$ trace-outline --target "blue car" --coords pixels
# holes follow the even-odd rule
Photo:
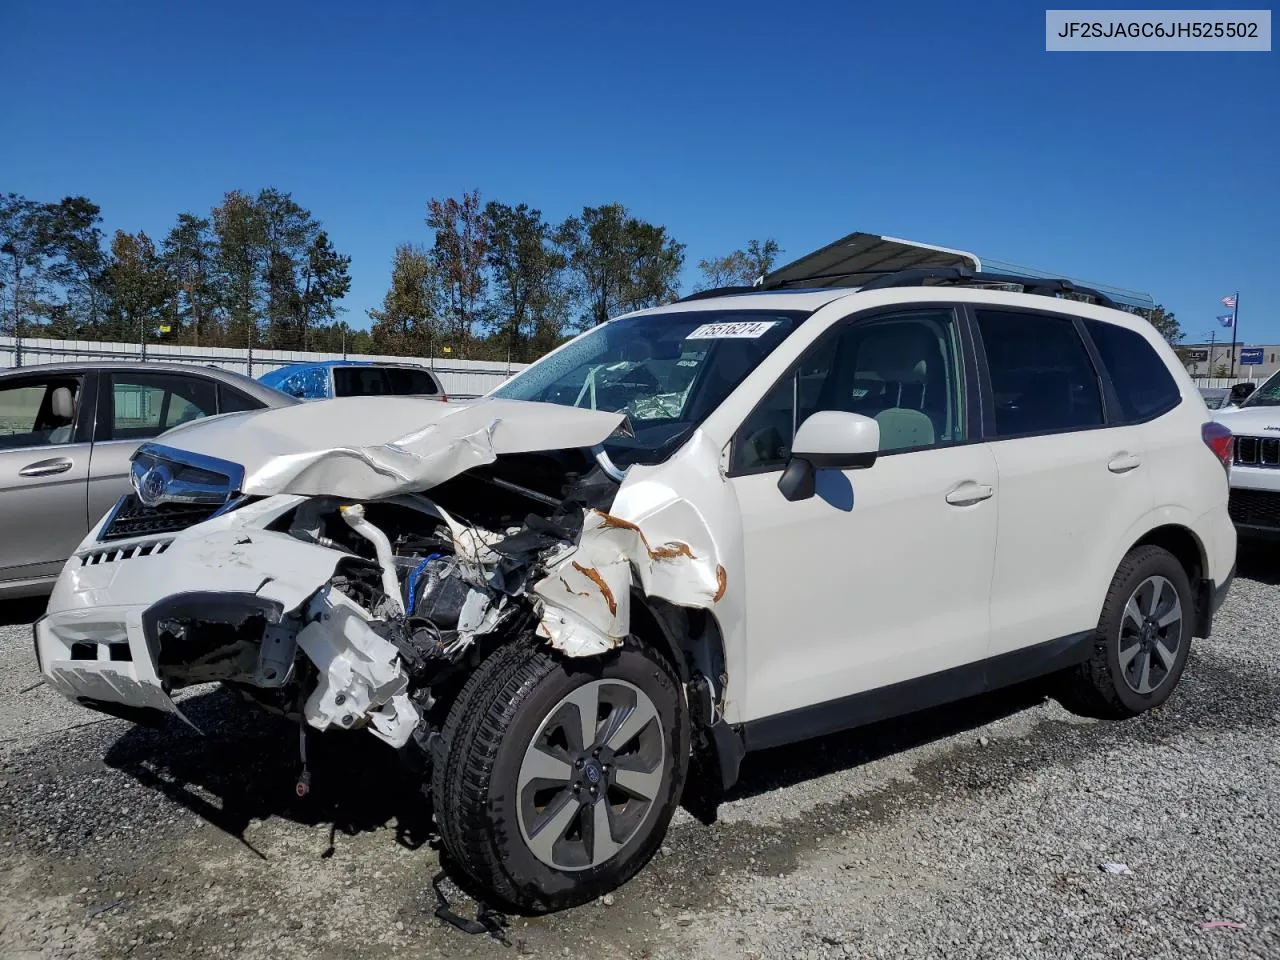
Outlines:
[[[419,365],[365,361],[344,360],[290,364],[259,376],[259,382],[299,399],[314,400],[338,397],[379,395],[432,396],[447,401],[447,396],[440,382],[433,372]]]

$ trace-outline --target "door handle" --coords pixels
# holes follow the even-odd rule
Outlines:
[[[949,504],[957,506],[965,506],[975,504],[991,497],[995,490],[991,485],[979,484],[968,480],[958,485],[946,494],[945,499]]]
[[[18,470],[19,477],[44,477],[63,473],[71,469],[73,465],[73,460],[63,457],[41,460]]]
[[[1116,455],[1108,462],[1107,467],[1110,472],[1117,474],[1122,474],[1133,470],[1140,466],[1141,460],[1138,456],[1126,453],[1121,453]]]

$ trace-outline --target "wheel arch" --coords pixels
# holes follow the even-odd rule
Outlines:
[[[692,780],[686,793],[686,804],[694,815],[706,822],[714,820],[714,807],[720,795],[737,781],[746,746],[740,734],[724,720],[728,681],[725,636],[719,621],[710,609],[681,606],[647,596],[637,589],[633,594],[630,631],[653,646],[672,664],[687,694],[691,725],[691,748],[700,759],[701,775]]]
[[[1208,636],[1211,631],[1213,583],[1207,576],[1209,561],[1208,552],[1203,541],[1190,526],[1175,521],[1162,523],[1149,529],[1128,546],[1124,555],[1141,546],[1154,546],[1166,550],[1175,558],[1186,573],[1191,587],[1195,606],[1193,618],[1194,630],[1192,635],[1200,637]]]

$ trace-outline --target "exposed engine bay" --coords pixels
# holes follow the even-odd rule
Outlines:
[[[223,682],[259,705],[320,730],[361,728],[398,749],[414,740],[425,749],[451,699],[480,661],[498,645],[517,639],[546,643],[568,657],[596,656],[619,646],[631,629],[633,594],[706,610],[722,598],[726,577],[708,541],[648,538],[641,525],[610,512],[622,484],[586,449],[503,455],[455,476],[423,494],[405,493],[361,502],[334,496],[273,495],[243,498],[172,537],[130,540],[111,550],[106,528],[72,559],[37,635],[46,676],[66,695],[96,709],[132,717],[134,707],[181,713],[169,694],[186,686]],[[694,668],[709,699],[723,688],[725,665],[713,656]],[[138,608],[138,627],[109,621],[103,612],[122,600]]]
[[[594,464],[585,475],[562,470],[562,462],[576,456],[570,451],[558,458],[528,457],[501,467],[543,480],[544,489],[559,476],[561,497],[504,479],[492,468],[472,471],[432,491],[432,497],[411,494],[362,504],[331,497],[308,497],[266,528],[339,553],[332,578],[301,607],[274,618],[231,599],[177,597],[155,610],[160,678],[173,688],[216,680],[227,682],[269,709],[302,716],[315,729],[367,727],[371,733],[397,747],[404,745],[431,712],[443,691],[468,673],[477,654],[506,638],[536,633],[568,642],[562,652],[577,656],[603,652],[623,639],[595,627],[587,640],[581,612],[564,609],[537,591],[547,578],[580,600],[595,599],[616,619],[617,603],[602,572],[561,558],[576,551],[585,526],[611,523],[607,510],[619,485]]]

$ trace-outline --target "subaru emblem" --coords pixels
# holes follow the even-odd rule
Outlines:
[[[156,465],[147,470],[138,485],[138,494],[142,503],[148,506],[155,506],[163,500],[169,484],[169,471],[162,465]]]

